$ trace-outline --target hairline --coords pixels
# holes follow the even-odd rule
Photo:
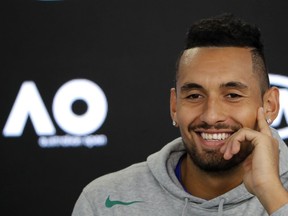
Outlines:
[[[252,66],[252,72],[260,77],[259,82],[259,86],[261,93],[262,97],[264,94],[269,88],[270,87],[269,78],[266,66],[265,59],[263,55],[257,48],[248,46],[197,46],[193,47],[190,47],[181,51],[177,59],[176,64],[176,73],[174,83],[176,88],[176,86],[179,76],[179,68],[180,62],[185,51],[195,48],[214,48],[212,47],[219,48],[227,48],[231,47],[242,48],[248,48],[251,54]]]

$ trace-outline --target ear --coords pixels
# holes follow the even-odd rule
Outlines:
[[[266,119],[271,119],[272,121],[273,122],[276,118],[278,114],[279,110],[279,89],[276,87],[272,87],[266,91],[263,97],[263,104],[264,112]]]
[[[170,93],[170,113],[172,121],[175,121],[176,123],[178,122],[177,119],[177,108],[176,104],[177,100],[176,90],[175,88],[171,88]]]

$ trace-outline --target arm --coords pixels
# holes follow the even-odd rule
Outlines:
[[[72,214],[72,216],[94,216],[94,214],[93,212],[90,204],[86,197],[85,198],[84,192],[82,192],[75,205]]]
[[[243,166],[244,173],[243,180],[248,191],[258,197],[263,206],[269,214],[272,214],[288,203],[288,193],[281,183],[279,176],[279,148],[277,140],[273,138],[269,126],[264,118],[263,108],[259,108],[257,119],[259,131],[251,130],[253,129],[244,128],[240,130],[228,139],[227,143],[221,149],[224,158],[227,160],[231,159],[234,155],[238,153],[241,147],[241,144],[248,142],[254,146],[254,149],[250,156],[244,161]],[[288,211],[286,213],[288,216]]]

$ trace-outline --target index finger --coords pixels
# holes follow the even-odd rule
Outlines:
[[[264,113],[264,111],[263,107],[260,107],[258,110],[257,120],[259,129],[260,132],[270,136],[272,136],[272,135],[269,125],[266,120]]]

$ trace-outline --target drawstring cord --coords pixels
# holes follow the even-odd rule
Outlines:
[[[220,216],[223,216],[223,209],[225,201],[225,198],[222,198],[219,203],[218,210],[218,214],[216,215]],[[189,199],[186,197],[185,199],[185,203],[183,208],[181,216],[185,216],[186,211]]]
[[[220,201],[218,209],[218,216],[222,216],[223,214],[223,208],[225,200],[223,197]]]
[[[183,209],[182,212],[181,216],[185,216],[186,210],[188,203],[189,200],[186,196],[185,200],[185,204]]]

